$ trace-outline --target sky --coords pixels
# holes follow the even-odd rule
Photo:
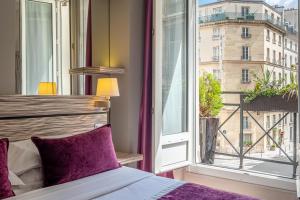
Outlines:
[[[264,0],[271,5],[283,5],[287,8],[297,8],[298,4],[297,3],[298,0]],[[216,0],[199,0],[197,1],[201,4],[204,4],[218,1]]]

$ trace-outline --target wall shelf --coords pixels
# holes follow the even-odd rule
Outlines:
[[[70,71],[69,71],[71,75],[117,75],[124,74],[125,72],[125,68],[121,67],[104,67],[101,66],[97,67],[83,67],[70,69]]]

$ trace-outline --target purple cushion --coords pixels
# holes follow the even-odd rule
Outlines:
[[[13,193],[11,184],[8,177],[9,171],[8,173],[7,160],[7,156],[8,148],[9,144],[8,139],[0,139],[0,199],[3,199],[14,196],[14,193]]]
[[[110,124],[85,133],[65,138],[53,139],[43,139],[36,137],[32,137],[32,140],[39,150],[42,162],[44,174],[44,186],[50,186],[68,182],[117,168],[120,166],[117,159],[112,140],[111,129]]]

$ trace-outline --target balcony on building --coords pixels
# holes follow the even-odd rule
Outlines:
[[[248,39],[246,38],[251,38],[252,36],[253,35],[249,34],[242,33],[241,36],[243,38]]]
[[[250,13],[246,15],[241,13],[229,12],[224,12],[222,13],[218,13],[210,15],[204,16],[200,16],[199,19],[198,18],[200,24],[206,23],[219,22],[228,20],[231,21],[252,21],[265,22],[269,23],[274,26],[283,30],[284,31],[286,30],[284,25],[281,21],[280,19],[279,21],[272,19],[272,17],[271,16],[261,13]]]
[[[251,56],[247,56],[243,55],[242,57],[241,55],[241,60],[244,61],[251,61]]]
[[[219,61],[219,56],[213,56],[212,59],[214,61]]]
[[[220,35],[219,34],[215,34],[213,35],[212,36],[212,40],[219,40],[220,39]]]

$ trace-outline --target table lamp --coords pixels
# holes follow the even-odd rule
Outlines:
[[[57,90],[56,83],[54,82],[40,82],[38,88],[38,95],[55,95],[57,94]]]
[[[109,108],[110,108],[110,99],[111,97],[115,97],[120,96],[119,91],[117,78],[100,78],[99,80],[98,78],[97,87],[96,96],[103,97],[105,97],[106,101],[106,107]],[[102,104],[99,102],[95,102],[96,104],[96,106],[101,107]]]

